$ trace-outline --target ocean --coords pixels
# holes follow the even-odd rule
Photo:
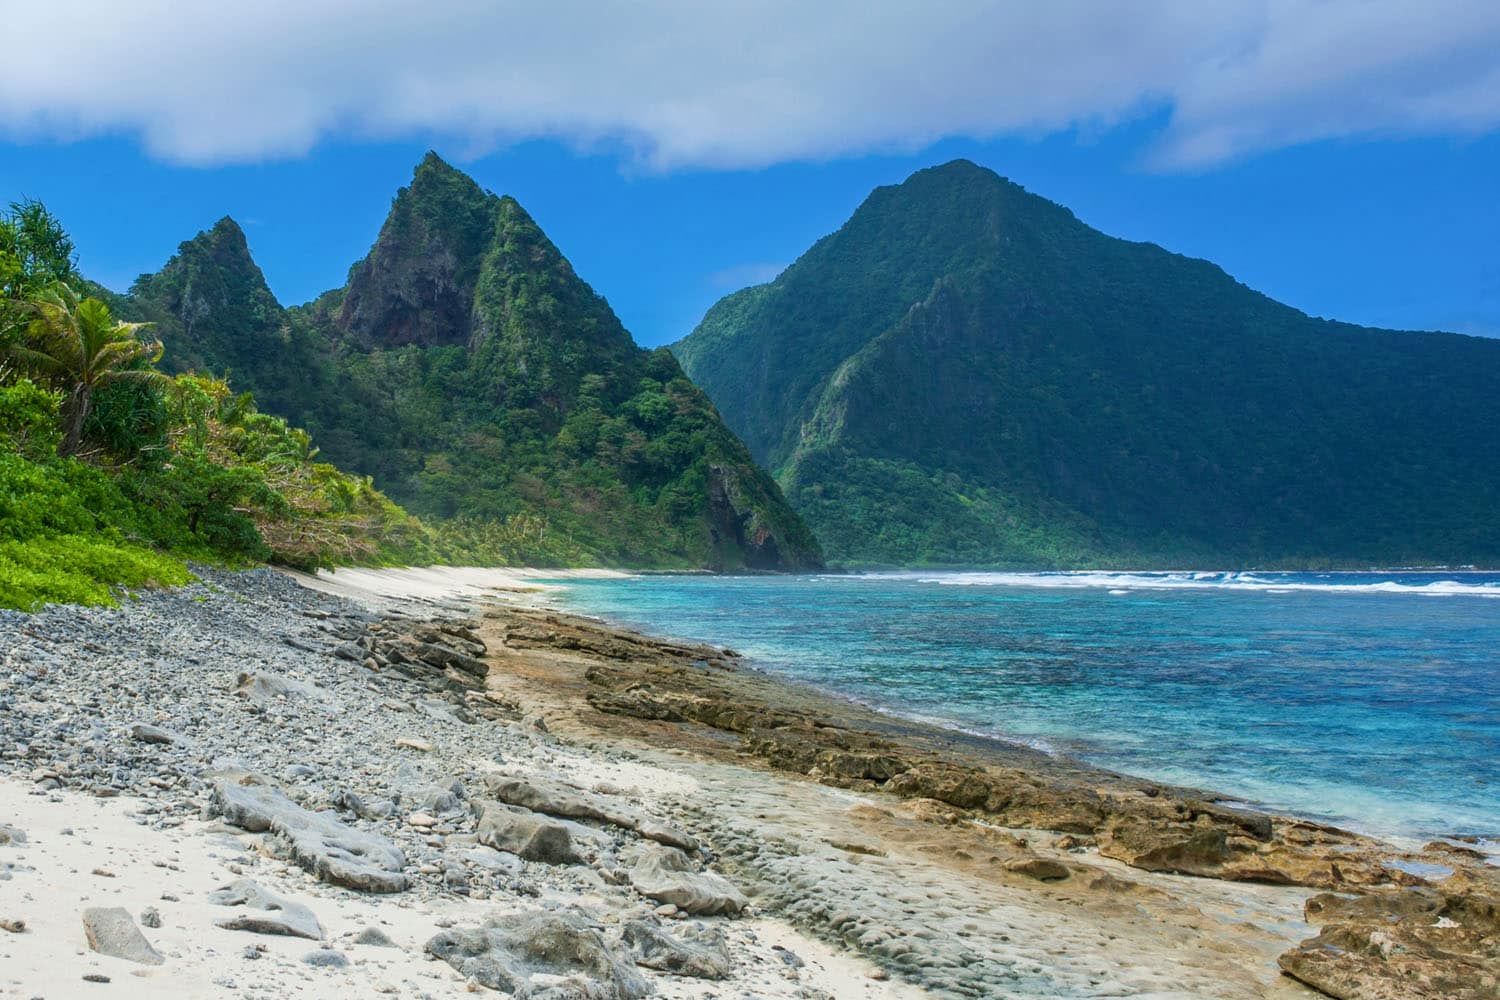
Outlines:
[[[1165,782],[1203,787],[1245,802],[1402,839],[1464,834],[1500,841],[1500,573],[1076,573],[904,572],[780,577],[636,576],[620,579],[558,581],[564,606],[649,632],[736,648],[756,667],[900,715],[1078,758],[1096,765]]]

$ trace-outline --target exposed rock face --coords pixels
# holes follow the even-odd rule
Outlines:
[[[412,185],[400,192],[370,254],[353,268],[337,321],[338,327],[366,347],[467,345],[473,323],[472,306],[478,263],[495,227],[492,204],[474,200],[467,190],[452,183],[447,167],[431,153],[416,170]]]
[[[264,934],[294,936],[320,941],[325,935],[321,924],[311,910],[299,903],[282,898],[249,879],[241,879],[211,895],[208,900],[213,904],[229,907],[244,907],[240,913],[214,921],[218,927]]]
[[[1278,962],[1285,973],[1338,1000],[1492,1000],[1500,995],[1500,897],[1479,892],[1458,878],[1445,881],[1441,887],[1414,887],[1351,897],[1325,893],[1310,898],[1305,907],[1308,922],[1321,925],[1320,934],[1281,956]]]
[[[750,569],[775,570],[784,568],[783,558],[772,528],[764,522],[757,507],[748,502],[735,470],[720,464],[710,464],[709,469],[709,516],[715,545],[738,549],[743,552],[745,566]]]
[[[402,871],[405,861],[403,853],[386,838],[348,826],[325,814],[314,813],[297,805],[271,786],[238,785],[221,779],[214,784],[213,806],[226,821],[252,832],[269,832],[292,859],[325,881],[367,892],[396,892],[404,890],[409,883]]]
[[[663,903],[669,903],[690,914],[701,915],[738,914],[749,904],[744,896],[724,878],[712,872],[699,872],[690,858],[680,850],[657,845],[643,845],[629,873],[631,884],[643,895]]]
[[[428,940],[425,950],[485,987],[504,992],[520,1000],[533,997],[542,998],[586,997],[601,1000],[634,1000],[652,993],[651,985],[577,912],[533,911],[493,918],[478,928],[445,931]],[[535,977],[563,977],[563,981],[541,979]]]
[[[141,964],[160,965],[165,960],[149,943],[136,925],[128,911],[121,907],[105,908],[85,908],[82,917],[86,936],[90,948],[101,954]]]

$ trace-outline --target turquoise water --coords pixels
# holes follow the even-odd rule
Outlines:
[[[906,574],[734,578],[654,576],[565,582],[564,602],[576,609],[653,632],[735,647],[758,667],[900,714],[1081,758],[1098,765],[1163,781],[1203,786],[1256,804],[1334,821],[1383,835],[1500,834],[1500,574]]]

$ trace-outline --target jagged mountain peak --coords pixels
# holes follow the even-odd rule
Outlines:
[[[398,191],[371,252],[353,268],[336,321],[341,331],[365,347],[428,346],[467,344],[473,331],[472,301],[482,257],[493,237],[500,199],[484,191],[474,180],[430,152],[415,169],[411,183]]]

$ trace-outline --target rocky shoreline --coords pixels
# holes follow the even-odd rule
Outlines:
[[[736,667],[732,652],[651,638],[541,607],[546,595],[435,577],[401,596],[323,594],[266,571],[212,573],[185,589],[139,595],[117,610],[50,607],[32,616],[0,612],[0,802],[54,836],[0,814],[0,995],[67,997],[102,976],[118,996],[444,995],[485,988],[520,997],[1203,997],[1314,996],[1298,979],[1336,997],[1496,997],[1497,872],[1461,843],[1438,843],[1414,853],[1316,824],[1243,812],[1203,796],[900,722]],[[169,844],[181,890],[150,897],[152,867]],[[107,877],[83,872],[111,836],[132,861]],[[98,821],[85,846],[60,816]]]

